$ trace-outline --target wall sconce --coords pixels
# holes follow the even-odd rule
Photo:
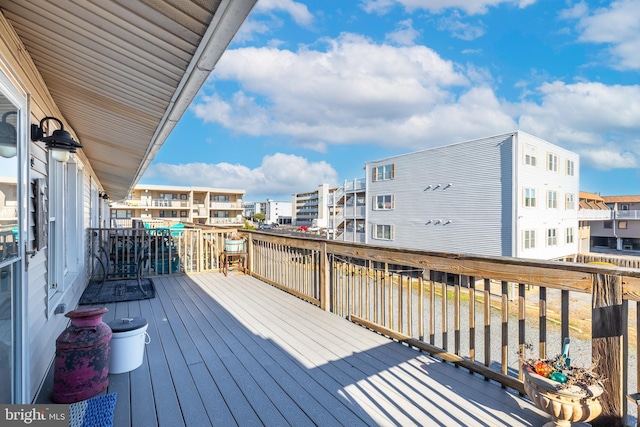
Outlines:
[[[106,193],[101,193],[100,191],[99,196],[99,197],[105,200],[108,200],[109,198],[108,194]]]
[[[67,162],[70,156],[70,153],[75,153],[77,148],[82,148],[82,145],[75,141],[69,132],[64,130],[64,125],[60,120],[54,117],[45,117],[40,121],[39,126],[34,124],[31,125],[31,141],[44,141],[46,146],[51,152],[52,156],[55,160],[63,163]],[[60,125],[60,129],[54,130],[51,136],[44,136],[43,123],[49,120],[54,120]]]
[[[6,122],[7,117],[12,114],[17,114],[17,111],[8,111],[2,115],[2,120],[0,123],[0,157],[11,158],[17,156],[17,133],[15,127],[11,124]]]

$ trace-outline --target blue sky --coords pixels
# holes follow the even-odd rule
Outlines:
[[[245,201],[290,200],[292,193],[311,191],[324,182],[333,185],[364,176],[363,163],[391,156],[513,131],[519,129],[581,154],[580,190],[608,195],[640,194],[640,1],[488,0],[325,0],[321,1],[259,0],[219,63],[143,177],[141,183],[205,186],[246,190]]]

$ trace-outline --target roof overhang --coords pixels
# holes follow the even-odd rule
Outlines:
[[[12,25],[32,58],[66,124],[75,135],[105,191],[115,200],[124,198],[139,180],[176,124],[188,107],[245,19],[257,0],[144,0],[140,1],[120,0],[81,1],[47,0],[28,2],[21,0],[5,0],[0,3],[3,14]]]

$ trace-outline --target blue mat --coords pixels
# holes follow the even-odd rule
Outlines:
[[[113,427],[113,419],[117,396],[117,393],[110,393],[79,402],[71,404],[69,410],[69,415],[70,427]]]

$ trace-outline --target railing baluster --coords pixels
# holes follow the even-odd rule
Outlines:
[[[518,341],[519,349],[519,354],[524,355],[525,349],[526,340],[525,319],[526,302],[525,293],[525,285],[521,283],[518,286],[518,320],[519,342]],[[518,378],[523,381],[522,367],[518,365],[518,371],[519,373]]]
[[[503,281],[501,283],[502,290],[501,295],[502,333],[501,340],[501,374],[506,375],[508,371],[508,315],[509,311],[508,302],[509,282]]]
[[[547,324],[547,315],[546,311],[547,307],[547,288],[542,286],[539,289],[539,358],[543,359],[547,357],[546,354],[547,351],[546,346],[547,338],[546,334]]]
[[[441,306],[442,314],[441,319],[442,341],[442,348],[446,351],[448,348],[448,307],[447,282],[448,278],[447,273],[442,274],[441,291],[442,295],[441,300]]]
[[[454,284],[454,352],[456,355],[460,355],[460,315],[461,317],[460,308],[460,287],[463,276],[458,275],[454,277],[457,280]]]
[[[418,336],[421,341],[424,341],[424,309],[423,307],[424,293],[423,272],[417,277],[418,287]]]
[[[475,307],[476,299],[475,292],[476,280],[474,276],[470,276],[469,279],[468,289],[469,293],[469,358],[471,361],[475,361],[475,341],[476,337],[475,322]]]

